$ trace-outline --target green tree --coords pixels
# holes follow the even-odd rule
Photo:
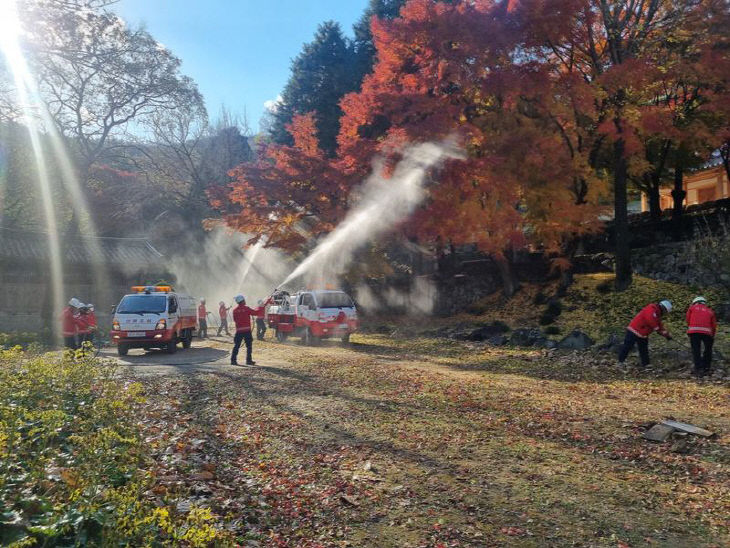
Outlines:
[[[274,118],[271,129],[271,136],[275,143],[291,145],[292,140],[287,128],[296,114],[315,113],[318,138],[322,148],[328,155],[334,155],[337,147],[336,137],[339,131],[339,120],[342,114],[339,102],[344,95],[356,89],[359,85],[358,73],[355,69],[355,53],[351,42],[344,36],[338,23],[329,21],[320,25],[313,41],[304,45],[303,50],[292,63],[290,78],[282,94],[282,99],[273,114]]]

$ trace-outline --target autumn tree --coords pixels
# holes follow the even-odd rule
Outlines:
[[[266,235],[266,246],[282,248],[293,252],[301,249],[321,235],[330,231],[345,213],[349,182],[336,160],[331,159],[321,148],[317,136],[315,115],[311,113],[304,115],[296,115],[288,128],[293,141],[292,145],[269,143],[263,144],[255,160],[240,165],[229,173],[234,179],[231,192],[225,195],[215,194],[211,196],[214,205],[222,211],[227,225],[241,232],[253,235],[255,240]]]
[[[631,283],[630,240],[627,211],[627,186],[633,168],[648,170],[640,131],[641,109],[651,104],[645,90],[655,91],[662,67],[657,64],[658,59],[665,58],[674,38],[681,37],[683,29],[696,14],[699,4],[693,1],[650,0],[646,2],[594,0],[579,0],[567,3],[561,0],[523,0],[515,4],[515,19],[520,22],[521,33],[528,38],[526,55],[549,59],[559,72],[577,72],[588,86],[594,99],[593,104],[587,104],[588,126],[594,126],[610,148],[610,168],[614,198],[614,230],[616,262],[616,287],[623,290]],[[658,155],[661,159],[661,140]],[[642,162],[634,162],[638,156]],[[670,99],[669,106],[675,106]]]
[[[392,20],[398,16],[401,8],[405,4],[405,0],[370,0],[367,8],[359,20],[353,25],[354,39],[353,44],[357,61],[360,81],[371,72],[376,60],[376,50],[371,29],[371,25],[374,18],[381,21]]]
[[[582,163],[583,156],[570,158],[572,143],[566,143],[557,125],[536,106],[541,96],[550,94],[551,83],[544,72],[534,75],[533,64],[524,67],[516,61],[519,42],[513,33],[511,16],[503,4],[456,2],[450,4],[420,0],[412,0],[401,9],[401,16],[391,22],[373,21],[373,33],[379,57],[372,75],[366,77],[360,93],[348,96],[342,101],[345,114],[339,139],[342,155],[353,165],[367,166],[367,159],[376,153],[387,153],[402,143],[442,137],[455,131],[462,136],[470,156],[466,165],[450,165],[431,189],[429,201],[410,226],[421,238],[457,244],[474,243],[497,259],[508,296],[517,288],[509,265],[510,251],[529,240],[550,254],[559,254],[568,234],[577,235],[589,229],[597,211],[588,205],[595,202],[596,190],[589,185],[593,176]]]

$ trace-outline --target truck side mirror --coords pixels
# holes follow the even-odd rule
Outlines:
[[[111,308],[111,314],[114,315],[116,313],[117,305],[113,305]]]

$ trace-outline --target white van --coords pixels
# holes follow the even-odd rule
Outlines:
[[[111,341],[117,345],[118,355],[125,356],[130,348],[159,348],[174,354],[178,342],[182,342],[183,348],[189,348],[197,325],[196,300],[192,296],[176,292],[169,286],[133,286],[132,293],[124,296],[115,308],[110,335]]]

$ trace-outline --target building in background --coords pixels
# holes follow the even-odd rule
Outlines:
[[[95,305],[99,329],[107,331],[110,326],[110,312],[132,285],[151,283],[161,280],[170,280],[165,258],[146,238],[102,238],[76,237],[62,240],[62,248],[64,303],[73,297]],[[50,267],[49,239],[47,233],[0,228],[0,280],[3,290],[0,294],[0,332],[38,332],[57,328],[57,320],[53,318]]]
[[[686,193],[685,206],[689,206],[726,198],[730,198],[730,184],[720,156],[717,152],[702,168],[694,172],[684,174],[684,189]],[[662,210],[673,208],[672,188],[668,186],[660,189],[660,206]],[[641,212],[649,211],[648,197],[642,193],[641,200]]]

